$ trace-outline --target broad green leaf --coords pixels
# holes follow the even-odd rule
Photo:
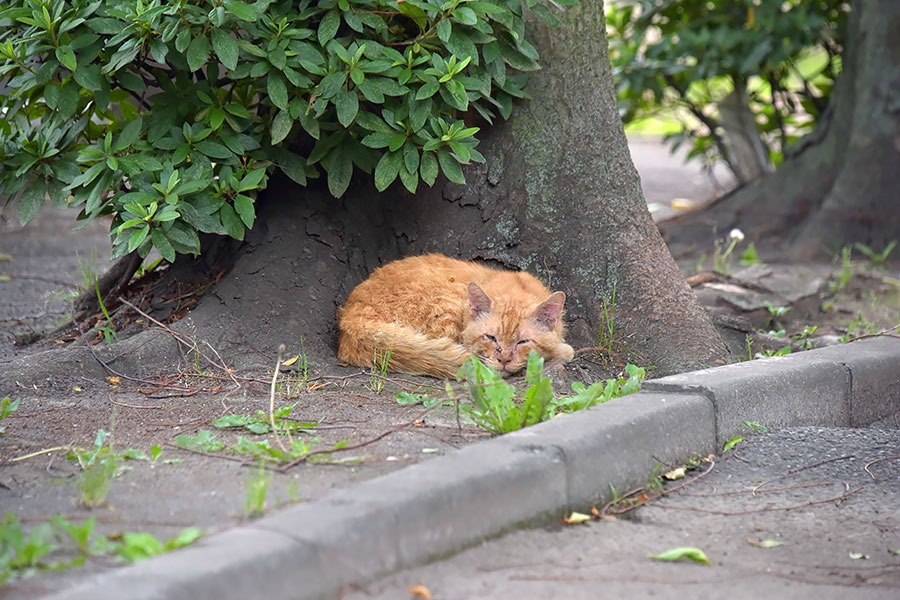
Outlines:
[[[420,176],[423,181],[431,187],[434,183],[438,174],[438,162],[434,152],[423,152],[420,161]]]
[[[201,34],[193,39],[187,49],[187,56],[188,67],[191,72],[195,72],[204,66],[207,62],[209,56],[210,48],[209,40],[205,34]]]
[[[435,81],[426,83],[420,87],[415,96],[416,100],[420,100],[424,99],[429,98],[435,94],[439,89],[440,85]]]
[[[234,203],[234,207],[247,229],[252,228],[255,218],[255,210],[253,200],[249,197],[243,194],[238,194],[235,198]]]
[[[235,0],[225,0],[224,5],[226,10],[241,20],[249,22],[253,22],[257,20],[257,14],[255,9],[241,1]]]
[[[286,138],[290,132],[293,124],[293,122],[288,111],[284,110],[280,110],[273,120],[271,130],[271,144],[277,144]]]
[[[170,263],[174,263],[176,254],[175,250],[169,241],[160,229],[154,227],[151,233],[151,240],[154,246],[163,258]]]
[[[210,34],[213,50],[220,61],[230,70],[234,70],[237,66],[239,55],[239,50],[236,42],[225,29],[213,29]]]
[[[233,207],[227,203],[222,205],[219,211],[219,215],[222,223],[228,235],[237,240],[243,241],[245,233],[245,228],[243,222],[237,214]]]
[[[97,92],[103,89],[103,85],[101,81],[99,65],[84,65],[77,68],[72,74],[73,78],[79,85],[86,89]]]
[[[71,46],[63,46],[55,49],[55,55],[58,61],[64,66],[71,71],[75,71],[77,67],[77,60],[74,51]]]
[[[698,548],[694,547],[678,547],[659,554],[650,554],[649,557],[657,560],[671,562],[686,558],[695,562],[710,565],[710,561],[704,552]]]
[[[417,172],[409,172],[405,167],[401,167],[398,172],[399,177],[404,187],[411,193],[415,193],[418,185],[419,179]]]
[[[319,24],[317,34],[317,38],[320,45],[324,47],[336,34],[340,23],[340,13],[336,10],[331,10],[326,13]]]
[[[38,181],[33,181],[26,185],[19,200],[18,209],[19,223],[24,225],[31,221],[43,205],[45,200],[46,192],[44,181],[42,179]]]
[[[397,177],[402,165],[402,157],[400,152],[388,152],[383,155],[376,166],[374,177],[376,188],[379,192],[385,190]]]
[[[267,89],[269,100],[277,107],[283,110],[288,110],[288,98],[286,86],[281,76],[276,73],[271,73],[267,79]]]
[[[437,152],[441,169],[444,174],[450,181],[461,184],[465,184],[465,179],[458,161],[445,149],[439,149]]]
[[[345,128],[349,128],[358,113],[359,107],[358,97],[356,91],[342,90],[337,93],[334,99],[338,120]]]

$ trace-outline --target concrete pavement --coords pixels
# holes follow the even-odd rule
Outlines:
[[[611,489],[624,490],[643,485],[657,463],[674,464],[721,449],[724,441],[747,430],[742,421],[758,421],[773,429],[800,426],[856,426],[900,414],[900,338],[880,337],[778,358],[757,360],[648,381],[643,392],[594,408],[470,446],[454,453],[334,492],[316,502],[294,507],[203,540],[191,547],[93,578],[55,598],[186,598],[331,598],[389,573],[457,552],[468,546],[529,524],[545,523],[576,507],[582,510],[606,497]]]

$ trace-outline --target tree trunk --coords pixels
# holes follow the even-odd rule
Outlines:
[[[615,297],[615,330],[621,344],[632,353],[627,360],[655,365],[659,374],[708,366],[727,356],[724,346],[674,263],[648,213],[617,110],[608,58],[602,3],[587,2],[566,9],[561,28],[534,27],[544,69],[534,74],[529,87],[533,99],[518,106],[511,120],[487,130],[481,148],[488,162],[466,169],[467,186],[439,181],[434,188],[410,196],[397,185],[379,196],[366,186],[356,186],[340,201],[280,181],[271,183],[257,224],[230,275],[222,281],[189,317],[212,342],[233,352],[274,349],[281,342],[298,347],[301,334],[311,359],[333,361],[336,336],[335,311],[351,289],[377,266],[395,258],[431,251],[530,271],[567,294],[568,340],[576,347],[597,345],[601,299]],[[209,322],[222,325],[210,331]]]
[[[843,66],[829,107],[814,132],[799,143],[800,148],[774,173],[737,190],[697,213],[684,214],[661,225],[675,256],[692,248],[711,248],[714,237],[737,226],[764,252],[776,248],[796,258],[809,258],[835,252],[843,245],[859,241],[879,250],[900,235],[900,72],[900,3],[893,0],[860,0],[853,2]]]

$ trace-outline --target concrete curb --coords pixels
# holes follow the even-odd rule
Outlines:
[[[126,597],[134,599],[253,598],[335,598],[342,588],[451,553],[483,539],[575,507],[583,509],[609,495],[610,485],[622,491],[644,484],[656,463],[674,464],[715,450],[732,435],[748,432],[742,420],[757,420],[769,427],[809,425],[858,426],[900,412],[900,338],[873,338],[838,347],[681,374],[648,382],[639,394],[467,447],[460,451],[334,492],[315,502],[289,508],[265,518],[204,539],[191,547],[128,567],[95,576],[76,588],[52,597],[99,600]]]

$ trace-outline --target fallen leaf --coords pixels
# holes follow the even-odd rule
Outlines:
[[[80,386],[73,386],[73,391],[77,392],[81,392],[82,391],[82,387]]]
[[[599,510],[595,506],[591,508],[591,513],[595,516],[599,517],[601,514]]]
[[[735,436],[726,442],[723,448],[723,453],[728,451],[733,448],[739,443],[743,441],[743,436]]]
[[[299,355],[297,355],[293,357],[285,360],[280,364],[283,366],[290,366],[294,364],[299,359]]]
[[[900,556],[900,549],[889,549],[889,553],[895,556]]]
[[[747,542],[751,545],[764,548],[771,548],[780,546],[785,544],[786,542],[776,540],[768,539],[757,541],[748,538]]]
[[[422,453],[430,454],[431,453],[435,453],[439,452],[439,449],[435,448],[422,448]]]
[[[708,558],[704,552],[698,548],[692,547],[676,547],[660,554],[651,554],[647,557],[654,559],[664,561],[671,562],[686,558],[698,563],[707,564],[711,564]]]
[[[865,560],[869,558],[868,554],[850,552],[849,557],[854,560]]]
[[[307,389],[308,387],[308,391],[313,391],[324,388],[326,384],[324,383],[319,383],[317,384],[308,384]]]
[[[572,512],[568,517],[563,517],[563,522],[570,525],[575,524],[580,524],[591,520],[593,518],[591,516],[583,513],[576,512]]]
[[[118,376],[108,376],[105,379],[112,385],[117,387],[120,383],[120,377]]]
[[[685,210],[689,210],[694,208],[698,205],[697,201],[685,198],[674,198],[670,203],[671,209],[678,211]]]
[[[663,475],[666,479],[671,480],[675,480],[680,479],[685,477],[685,467],[679,467],[668,472]]]
[[[7,275],[3,274],[0,274],[0,281],[6,282],[11,280],[11,277]]]
[[[421,598],[425,600],[431,600],[432,596],[430,592],[427,587],[421,584],[417,584],[407,588],[411,596],[417,598]]]
[[[12,256],[8,254],[4,253],[0,253],[0,262],[7,262],[12,260]]]

